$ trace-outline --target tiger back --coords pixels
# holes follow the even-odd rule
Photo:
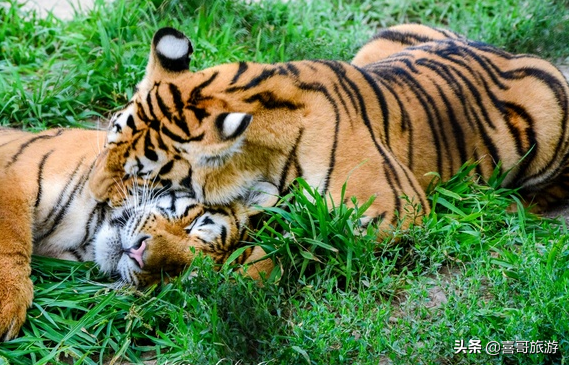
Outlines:
[[[466,160],[479,161],[478,173],[487,179],[498,161],[502,162],[502,172],[510,171],[503,184],[512,187],[520,187],[527,203],[538,203],[537,210],[542,210],[568,195],[569,190],[567,162],[568,146],[567,142],[568,92],[566,79],[556,67],[549,62],[530,55],[513,55],[483,43],[470,41],[450,31],[417,24],[404,24],[380,31],[355,56],[352,63],[395,85],[406,84],[393,90],[410,106],[422,110],[428,123],[412,123],[418,129],[406,136],[394,130],[394,140],[408,139],[405,145],[390,144],[395,153],[419,178],[425,188],[431,179],[425,174],[434,170],[446,181]],[[413,152],[412,133],[416,133],[429,142],[417,152]],[[447,123],[440,123],[440,115],[446,115]],[[414,79],[421,83],[409,83]]]
[[[424,25],[410,23],[412,24],[403,24],[394,26],[381,30],[377,33],[366,43],[360,48],[350,63],[357,66],[363,66],[388,57],[405,49],[411,46],[446,39],[463,39],[465,38],[447,29],[435,28]]]

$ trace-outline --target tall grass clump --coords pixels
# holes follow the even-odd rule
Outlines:
[[[264,226],[254,233],[256,244],[261,246],[271,257],[278,258],[283,277],[288,281],[296,281],[300,279],[305,282],[328,280],[332,277],[341,278],[345,283],[346,287],[350,287],[355,274],[366,266],[377,245],[378,234],[375,224],[370,224],[367,228],[362,227],[361,219],[365,217],[365,212],[374,200],[374,196],[360,206],[353,200],[354,206],[349,208],[346,204],[337,204],[319,194],[318,190],[308,185],[303,179],[297,179],[290,194],[282,199],[282,204],[265,209],[270,215]],[[347,183],[343,187],[340,201],[344,201]],[[278,269],[274,274],[279,274]]]

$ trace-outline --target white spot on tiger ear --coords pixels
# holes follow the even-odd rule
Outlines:
[[[229,136],[231,135],[235,132],[242,122],[246,115],[245,113],[229,113],[225,119],[223,131],[225,136]]]
[[[156,46],[156,51],[167,58],[175,60],[187,56],[190,51],[190,46],[189,41],[185,38],[179,38],[172,35],[164,35],[160,40]]]
[[[248,126],[252,119],[251,115],[244,113],[237,112],[233,113],[228,113],[222,121],[222,125],[217,127],[221,130],[222,137],[226,139],[237,137],[242,134]]]

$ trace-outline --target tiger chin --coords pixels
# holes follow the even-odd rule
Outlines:
[[[88,180],[105,139],[105,132],[74,129],[53,129],[36,134],[0,127],[0,279],[0,341],[6,341],[16,336],[25,320],[27,309],[33,300],[33,285],[30,279],[32,254],[79,261],[95,261],[102,270],[118,278],[122,284],[148,285],[160,279],[161,274],[174,276],[192,261],[194,251],[209,254],[222,261],[238,245],[248,217],[257,212],[253,205],[272,205],[276,199],[276,187],[260,182],[256,185],[260,189],[247,191],[241,199],[226,207],[207,207],[192,200],[190,191],[177,196],[170,185],[165,185],[150,195],[148,186],[133,190],[121,185],[123,206],[113,208],[94,199],[88,187]],[[261,252],[248,250],[239,258],[240,262],[249,262],[263,256]],[[170,165],[171,172],[189,168],[183,160]],[[260,271],[269,269],[268,262],[256,264]],[[143,236],[127,236],[138,228],[144,232]],[[256,277],[256,267],[251,267],[250,275]],[[133,220],[146,223],[142,226],[134,224]],[[207,216],[207,224],[191,224],[205,221]],[[130,191],[134,197],[125,198]],[[196,249],[188,251],[190,245]]]

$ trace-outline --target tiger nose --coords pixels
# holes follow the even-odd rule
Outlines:
[[[147,246],[146,240],[145,239],[141,240],[141,241],[129,248],[124,250],[128,257],[129,257],[135,261],[141,269],[142,269],[144,265],[143,260],[143,255],[145,250]]]

